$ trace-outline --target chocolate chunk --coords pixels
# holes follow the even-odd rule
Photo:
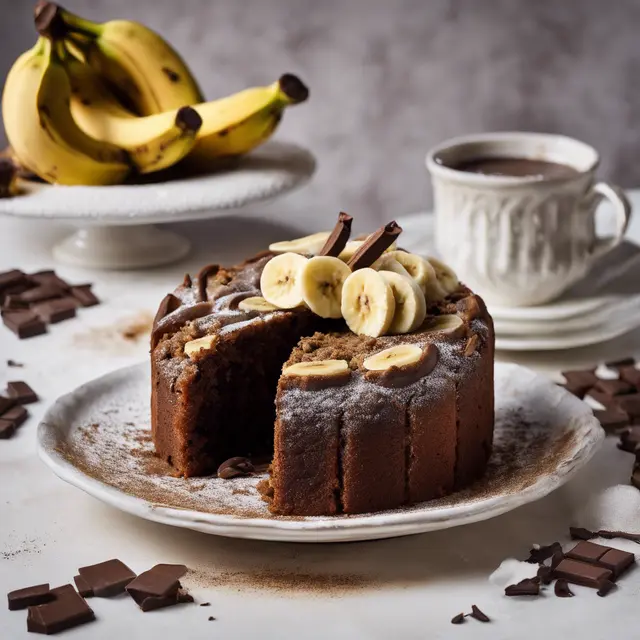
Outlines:
[[[596,389],[592,389],[587,392],[588,397],[594,400],[600,404],[606,409],[612,408],[616,408],[618,405],[619,397],[612,396]]]
[[[216,619],[215,617],[211,616],[209,616],[208,619],[208,621],[215,621]]]
[[[635,562],[635,558],[634,554],[622,550],[610,548],[607,548],[607,550],[603,555],[598,558],[597,563],[598,565],[610,570],[613,575],[611,580],[615,581]]]
[[[368,237],[363,244],[349,260],[348,265],[353,271],[362,268],[368,267],[376,261],[383,253],[396,239],[403,230],[394,220],[388,224],[382,227]]]
[[[22,405],[32,403],[38,401],[38,396],[28,384],[22,381],[12,381],[7,383],[7,395],[16,402]]]
[[[568,382],[563,384],[561,383],[557,383],[557,386],[564,388],[565,390],[574,395],[580,399],[583,399],[587,391],[582,386],[578,384],[573,384]]]
[[[8,397],[0,396],[0,416],[1,416],[10,409],[16,405],[16,399]]]
[[[554,570],[554,574],[556,578],[564,579],[571,583],[598,589],[602,583],[612,577],[612,572],[608,569],[565,557]]]
[[[221,464],[217,471],[218,478],[227,479],[249,475],[254,471],[254,467],[249,459],[244,457],[232,457]]]
[[[620,434],[620,440],[618,447],[622,450],[631,453],[635,453],[637,448],[640,443],[640,426],[635,426],[623,430]]]
[[[552,567],[543,565],[544,566],[540,566],[537,572],[537,577],[541,580],[542,584],[546,585],[550,584],[553,578],[553,571]]]
[[[476,605],[472,605],[472,613],[468,615],[482,622],[490,622],[490,618],[479,609]]]
[[[594,415],[599,421],[604,430],[608,433],[614,433],[628,426],[630,421],[628,414],[619,409],[614,407],[609,409],[601,410],[594,410]]]
[[[558,550],[553,553],[551,560],[550,566],[554,569],[561,563],[564,558],[564,554],[562,550]]]
[[[589,540],[597,536],[597,534],[588,530],[584,528],[576,527],[570,527],[570,535],[572,539],[583,540]]]
[[[454,624],[461,624],[465,622],[465,616],[463,613],[459,613],[451,619],[451,623]]]
[[[15,368],[20,368],[24,367],[24,365],[11,359],[8,359],[6,363],[8,365],[7,366]]]
[[[4,291],[9,288],[18,285],[25,283],[26,279],[26,275],[20,270],[15,269],[0,273],[0,292]]]
[[[81,596],[85,598],[94,596],[93,590],[89,584],[82,576],[78,575],[74,577],[74,581],[77,589]]]
[[[489,315],[484,301],[478,295],[468,295],[456,302],[456,310],[458,314],[467,324],[477,318],[483,317],[485,318]]]
[[[573,592],[570,590],[569,585],[567,581],[563,579],[558,579],[554,586],[554,592],[557,597],[565,598],[574,596]]]
[[[16,426],[14,422],[0,418],[0,439],[10,439],[14,435],[16,430]]]
[[[22,311],[2,311],[2,319],[5,326],[16,334],[20,339],[24,339],[40,335],[46,332],[46,325],[36,314],[29,310]]]
[[[193,597],[182,591],[178,590],[176,593],[165,596],[146,596],[140,597],[136,594],[133,598],[140,607],[143,612],[146,612],[183,603],[189,603],[193,602]]]
[[[464,352],[463,351],[465,357],[469,357],[473,355],[476,351],[480,343],[480,338],[478,334],[473,334],[468,340],[465,347]]]
[[[18,295],[17,298],[20,302],[31,304],[55,298],[61,297],[65,294],[65,290],[53,284],[44,284],[28,290]]]
[[[538,596],[540,592],[540,584],[539,580],[527,578],[516,584],[510,585],[505,588],[505,595],[510,597],[517,596]]]
[[[92,285],[90,284],[84,284],[71,287],[70,292],[73,297],[82,307],[89,307],[98,305],[100,301],[93,293],[91,289]]]
[[[619,369],[627,366],[631,366],[635,364],[635,359],[632,357],[626,357],[617,360],[605,362],[605,366],[609,368],[615,369]]]
[[[49,285],[54,286],[64,291],[69,291],[71,287],[66,281],[62,279],[52,270],[44,270],[30,274],[29,273],[28,279],[38,285]]]
[[[207,302],[207,291],[208,279],[219,271],[220,267],[218,264],[210,264],[203,267],[196,276],[197,290],[197,302]]]
[[[150,596],[164,596],[177,591],[179,587],[179,580],[184,576],[187,571],[187,567],[183,565],[158,564],[151,569],[142,573],[125,588],[131,594],[135,592]]]
[[[49,603],[28,607],[27,628],[29,632],[41,633],[49,635],[89,622],[95,619],[94,613],[83,598],[76,592],[72,585],[68,584],[50,591],[55,599]]]
[[[589,370],[572,370],[560,372],[565,378],[567,383],[565,387],[577,396],[582,398],[590,389],[596,385],[599,380],[595,374],[595,369],[591,369]]]
[[[88,584],[96,597],[110,597],[124,592],[126,586],[136,578],[136,574],[128,567],[117,558],[97,564],[79,568],[78,573]]]
[[[28,416],[28,412],[24,407],[20,406],[16,406],[4,412],[0,417],[1,420],[11,422],[16,429],[23,424],[26,420]]]
[[[557,552],[562,552],[562,548],[559,542],[554,542],[547,546],[542,546],[538,548],[532,548],[530,551],[530,556],[524,561],[533,564],[541,564],[551,557]]]
[[[631,420],[632,424],[637,424],[640,420],[640,394],[634,394],[616,398],[616,403],[619,409],[620,409],[628,414]]]
[[[587,541],[581,541],[573,548],[566,553],[566,557],[587,562],[594,563],[610,549],[610,548]]]
[[[635,387],[629,383],[622,380],[599,380],[597,384],[596,384],[593,389],[611,397],[633,393],[635,392]]]
[[[346,245],[351,233],[351,229],[353,218],[344,212],[340,212],[337,223],[326,242],[318,254],[320,256],[328,256],[337,257],[342,251]]]
[[[629,366],[627,367],[622,367],[619,371],[620,379],[621,379],[635,386],[640,391],[640,370],[635,368],[635,366]]]
[[[601,597],[605,597],[609,592],[615,588],[615,584],[609,580],[603,580],[598,589],[597,595]]]
[[[159,321],[169,314],[178,309],[182,305],[181,300],[174,295],[170,293],[163,298],[160,304],[157,312],[153,322],[153,327],[155,327]]]
[[[11,611],[23,609],[31,606],[45,603],[54,600],[50,590],[50,585],[46,583],[8,592],[8,607]]]
[[[52,324],[76,317],[77,301],[72,297],[55,299],[32,305],[31,309],[39,316],[41,320],[47,323]]]

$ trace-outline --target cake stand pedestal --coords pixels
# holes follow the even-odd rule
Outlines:
[[[77,231],[52,248],[56,261],[75,266],[102,269],[135,269],[156,266],[177,261],[189,253],[190,245],[187,239],[171,231],[158,228],[156,224],[180,222],[226,215],[231,210],[282,195],[307,183],[315,172],[316,163],[311,153],[293,144],[271,141],[231,165],[206,175],[188,176],[177,175],[163,181],[105,187],[61,186],[25,181],[20,181],[21,195],[0,201],[0,213],[25,219],[50,219],[75,226]]]

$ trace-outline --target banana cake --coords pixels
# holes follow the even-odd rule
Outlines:
[[[157,455],[169,462],[180,476],[213,475],[220,464],[234,456],[272,460],[269,478],[258,487],[274,514],[301,516],[363,513],[399,507],[443,496],[472,483],[483,474],[492,448],[494,411],[493,390],[494,331],[492,321],[481,298],[462,285],[445,264],[397,249],[395,241],[400,230],[394,222],[361,240],[349,241],[351,218],[342,213],[334,231],[271,245],[269,250],[231,268],[209,265],[164,298],[157,313],[152,334],[152,430]]]

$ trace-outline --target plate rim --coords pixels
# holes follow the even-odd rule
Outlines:
[[[572,457],[576,462],[565,472],[541,477],[536,482],[508,496],[495,496],[464,506],[453,505],[445,507],[434,518],[434,511],[405,511],[398,509],[364,517],[356,515],[344,518],[316,517],[303,520],[282,519],[246,518],[231,514],[218,514],[158,505],[93,478],[67,460],[55,447],[56,438],[55,415],[63,407],[112,380],[148,369],[148,362],[141,362],[111,372],[87,382],[57,399],[47,410],[37,429],[37,451],[40,458],[58,477],[95,498],[124,512],[157,522],[222,536],[279,541],[312,542],[336,542],[386,538],[421,533],[468,524],[492,518],[544,497],[564,484],[591,459],[604,439],[604,433],[589,406],[554,384],[550,379],[525,367],[512,363],[495,362],[496,368],[519,369],[555,388],[560,397],[570,402],[586,421],[592,438],[582,438],[581,447]]]

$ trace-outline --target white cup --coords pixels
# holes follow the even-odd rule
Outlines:
[[[542,304],[558,297],[572,284],[584,276],[595,260],[611,250],[622,241],[631,215],[631,206],[621,189],[606,182],[596,182],[595,173],[600,159],[596,150],[583,142],[560,135],[514,132],[471,135],[452,139],[439,145],[427,154],[426,164],[432,178],[436,219],[436,246],[443,259],[454,268],[462,282],[484,297],[488,303],[503,306],[528,306]],[[534,176],[518,177],[467,172],[452,168],[466,161],[491,158],[524,158],[548,161],[573,167],[578,173],[569,177],[549,178]],[[615,213],[616,231],[614,237],[600,238],[595,233],[595,210],[603,198],[611,201]]]

